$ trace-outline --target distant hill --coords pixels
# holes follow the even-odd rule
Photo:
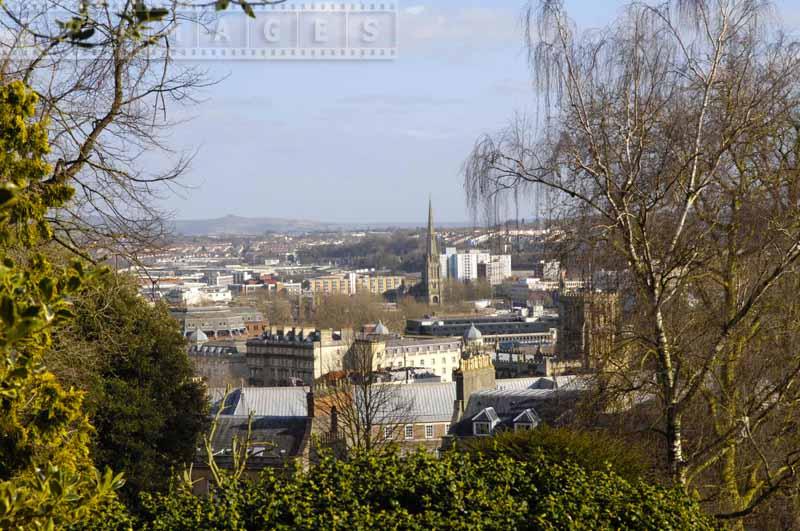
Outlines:
[[[213,219],[183,220],[173,220],[173,231],[178,234],[188,236],[237,235],[259,235],[268,232],[284,232],[291,233],[333,231],[349,228],[342,224],[325,223],[306,220],[298,220],[278,218],[251,218],[232,215]]]
[[[322,232],[352,230],[396,228],[407,229],[424,227],[424,223],[334,223],[304,220],[277,218],[254,218],[230,215],[213,219],[183,220],[173,220],[172,229],[174,233],[185,236],[255,235],[271,232],[291,233]],[[444,223],[436,225],[442,227],[466,227],[467,223]]]

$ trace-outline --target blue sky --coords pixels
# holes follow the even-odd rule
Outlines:
[[[428,194],[432,197],[438,220],[453,222],[469,220],[459,173],[461,165],[478,135],[500,129],[516,111],[531,110],[533,101],[520,23],[524,0],[444,1],[400,0],[399,57],[391,62],[306,62],[218,62],[205,64],[212,76],[228,76],[223,82],[200,93],[206,100],[196,106],[175,111],[174,118],[192,118],[173,129],[169,143],[176,149],[200,149],[183,182],[185,188],[164,198],[163,205],[182,220],[230,215],[293,218],[338,222],[425,222]],[[582,28],[604,25],[616,15],[624,2],[617,0],[565,0],[572,16]],[[787,21],[799,20],[800,8],[791,0],[779,2]]]

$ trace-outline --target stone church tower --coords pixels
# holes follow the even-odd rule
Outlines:
[[[425,300],[430,304],[439,304],[442,302],[441,269],[441,262],[433,222],[433,217],[432,204],[429,199],[429,211],[427,237],[427,249],[425,263],[425,268],[423,269],[422,276]]]

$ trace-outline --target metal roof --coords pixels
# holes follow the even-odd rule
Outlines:
[[[556,383],[553,378],[545,377],[524,377],[526,378],[498,379],[496,382],[497,389],[506,390],[545,389],[552,389],[556,387]]]
[[[592,376],[582,375],[562,375],[553,377],[556,384],[557,388],[564,390],[584,391],[589,389],[591,384]]]
[[[241,416],[247,416],[252,412],[254,416],[259,417],[265,416],[272,417],[304,417],[308,416],[307,405],[307,399],[308,387],[245,387],[232,390],[227,397],[225,407],[225,414]],[[224,389],[218,388],[211,388],[208,393],[212,403],[212,413],[219,407],[218,403],[224,394]]]
[[[407,413],[408,421],[416,423],[433,422],[450,422],[453,416],[456,395],[455,382],[440,383],[398,384],[381,384],[396,387],[396,401],[408,409]]]

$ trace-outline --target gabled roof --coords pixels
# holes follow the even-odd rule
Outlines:
[[[481,422],[479,421],[495,423],[499,421],[499,418],[493,407],[487,407],[482,410],[477,414],[471,418],[472,422]]]
[[[472,424],[471,420],[490,408],[494,411],[499,419],[499,425],[511,428],[518,418],[534,418],[523,422],[538,424],[543,421],[549,424],[558,425],[566,414],[573,410],[579,393],[557,389],[548,389],[528,388],[539,383],[521,381],[516,385],[510,385],[510,389],[501,388],[477,391],[471,395],[466,405],[462,419],[453,428],[453,432],[457,435],[472,436]],[[530,411],[530,417],[525,411]]]
[[[531,408],[527,408],[524,410],[511,421],[515,424],[520,424],[518,423],[527,424],[538,425],[541,421],[537,413]]]

